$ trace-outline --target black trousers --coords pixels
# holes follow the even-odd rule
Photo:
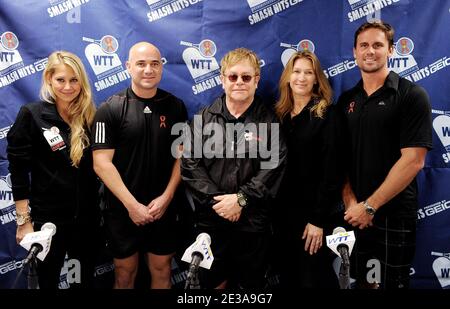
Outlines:
[[[43,262],[38,260],[37,270],[39,285],[40,289],[58,289],[61,270],[64,264],[66,252],[68,255],[69,259],[76,259],[75,263],[69,269],[75,282],[70,283],[70,288],[92,288],[94,285],[94,278],[95,266],[98,250],[101,244],[100,239],[100,229],[95,226],[91,226],[84,224],[77,224],[57,224],[57,229],[55,235],[53,235],[50,250]],[[34,230],[38,231],[45,222],[38,222],[34,221]]]
[[[323,232],[322,246],[316,254],[311,255],[304,250],[305,240],[301,239],[305,227],[307,223],[304,219],[295,217],[298,222],[295,228],[292,224],[292,220],[282,216],[276,220],[275,227],[275,239],[273,245],[272,253],[273,266],[275,273],[280,273],[279,282],[281,288],[290,290],[295,289],[314,288],[339,289],[339,283],[337,275],[333,267],[333,262],[336,256],[327,246],[325,237],[332,234],[335,227],[340,226],[346,227],[344,218],[343,211],[338,211],[329,215],[324,223]]]
[[[256,288],[260,289],[265,288],[267,283],[265,276],[268,266],[268,253],[270,242],[270,236],[269,232],[263,233],[249,232],[245,232],[233,230],[213,230],[202,228],[200,232],[207,232],[211,238],[211,248],[214,258],[211,269],[210,270],[200,269],[200,284],[202,288],[207,288],[211,289],[216,287],[225,280],[227,280],[227,288],[249,289]]]
[[[323,238],[323,245],[316,254],[311,255],[304,250],[305,240],[302,240],[300,234],[295,237],[292,234],[288,235],[285,234],[281,236],[282,242],[275,244],[280,255],[276,259],[276,265],[278,266],[280,277],[280,287],[284,289],[322,288],[337,289],[339,288],[337,277],[334,271],[332,263],[335,256],[326,246],[326,242]],[[280,248],[281,243],[283,248]]]

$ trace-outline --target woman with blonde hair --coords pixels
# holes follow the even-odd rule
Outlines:
[[[281,240],[294,250],[288,254],[290,261],[283,261],[280,279],[282,286],[308,288],[334,286],[331,261],[326,262],[327,249],[325,243],[325,236],[333,214],[336,210],[340,198],[341,174],[338,169],[339,165],[338,156],[339,131],[334,120],[332,104],[332,90],[315,54],[309,51],[299,51],[292,55],[281,76],[279,84],[279,99],[275,108],[287,141],[288,151],[288,166],[279,193],[279,201],[275,216],[276,227]]]
[[[44,223],[51,222],[56,225],[56,232],[52,239],[50,251],[43,262],[38,262],[39,288],[58,288],[60,273],[67,253],[71,259],[76,259],[80,262],[81,272],[77,274],[76,286],[84,287],[91,286],[94,270],[95,246],[93,239],[99,224],[99,210],[97,203],[98,181],[93,170],[92,155],[90,148],[90,129],[96,109],[93,102],[88,78],[81,60],[72,53],[64,51],[56,51],[49,56],[47,65],[42,75],[41,101],[22,106],[14,124],[7,135],[8,145],[7,150],[12,183],[13,196],[16,204],[17,224],[16,240],[19,243],[27,233],[40,230]]]

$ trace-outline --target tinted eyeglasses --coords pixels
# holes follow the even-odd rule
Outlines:
[[[255,76],[245,74],[243,75],[232,74],[226,75],[224,74],[228,79],[231,82],[236,82],[240,76],[243,82],[245,83],[249,83],[252,79]]]

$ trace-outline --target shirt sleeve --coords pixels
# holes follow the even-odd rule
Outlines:
[[[115,149],[117,140],[117,125],[114,117],[113,117],[110,105],[106,102],[101,105],[97,111],[94,119],[92,127],[91,144],[93,150],[100,149]]]
[[[418,85],[414,85],[406,95],[402,103],[402,109],[400,135],[400,148],[413,147],[425,147],[431,150],[432,146],[432,128],[431,109],[428,95],[424,89]]]
[[[14,200],[30,199],[30,181],[29,174],[31,170],[33,155],[33,142],[38,140],[40,138],[35,134],[36,130],[32,115],[30,110],[24,106],[22,106],[18,114],[15,122],[9,131],[7,137],[8,144],[7,148],[7,152],[9,164],[9,170],[11,174],[12,189]]]

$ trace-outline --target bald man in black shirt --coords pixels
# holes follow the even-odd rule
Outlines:
[[[172,204],[177,187],[181,180],[179,161],[171,155],[171,145],[177,136],[170,135],[173,124],[187,121],[187,111],[182,101],[164,90],[158,88],[162,75],[163,68],[159,50],[152,44],[145,42],[136,43],[130,50],[127,68],[132,78],[131,87],[111,97],[101,105],[96,115],[93,126],[93,146],[94,169],[107,187],[105,194],[107,207],[105,219],[108,230],[115,268],[115,288],[133,288],[137,271],[139,251],[147,252],[147,262],[151,275],[151,288],[171,288],[171,260],[175,252],[176,238],[174,225],[175,217]]]

